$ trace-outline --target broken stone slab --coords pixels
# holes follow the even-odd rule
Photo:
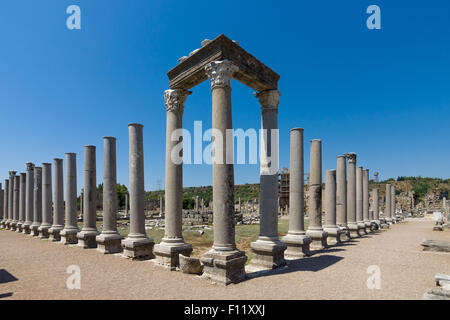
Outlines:
[[[433,227],[433,231],[443,231],[443,226],[442,225],[438,225]]]
[[[446,286],[450,285],[450,277],[449,275],[441,274],[437,273],[436,275],[435,273],[435,277],[436,285],[439,286]]]
[[[427,251],[444,252],[450,252],[450,243],[449,241],[431,240],[424,240],[423,242],[422,240],[421,246],[424,246],[423,251]]]
[[[423,295],[422,300],[450,300],[450,291],[442,288],[437,288],[435,289],[430,289]]]
[[[180,271],[184,273],[201,275],[203,272],[203,266],[200,262],[199,258],[190,257],[180,254],[179,255],[179,263]]]

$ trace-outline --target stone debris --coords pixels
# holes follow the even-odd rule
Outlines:
[[[424,240],[423,242],[422,240],[421,246],[424,246],[423,251],[427,251],[446,252],[450,252],[450,243],[449,241],[431,240]]]
[[[189,274],[194,274],[201,275],[203,272],[203,266],[200,262],[199,258],[188,257],[181,254],[179,254],[179,267],[181,272]]]
[[[422,299],[425,300],[450,300],[450,277],[449,275],[441,274],[436,274],[435,277],[436,284],[437,288],[433,288],[428,290],[423,296]]]

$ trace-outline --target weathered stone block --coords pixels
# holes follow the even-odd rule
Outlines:
[[[204,266],[202,277],[225,285],[233,283],[237,283],[244,280],[246,276],[245,269],[245,265],[247,258],[244,252],[239,250],[231,251],[216,251],[215,249],[211,249],[200,259]]]

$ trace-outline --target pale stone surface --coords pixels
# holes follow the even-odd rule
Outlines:
[[[96,172],[96,146],[84,146],[84,192],[85,196],[83,202],[84,211],[83,220],[83,227],[80,232],[77,233],[78,245],[83,248],[97,248],[96,237],[99,233],[96,226],[96,207],[97,195]]]
[[[325,180],[325,223],[323,227],[324,231],[328,233],[328,244],[341,244],[341,237],[345,232],[345,230],[338,227],[336,223],[336,170],[327,170]]]
[[[23,224],[25,220],[25,216],[26,196],[25,198],[26,190],[26,173],[20,173],[20,188],[19,193],[20,191],[19,200],[19,218],[17,224],[17,232],[22,233],[23,231]]]
[[[54,185],[54,192],[53,196],[54,200],[53,217],[53,224],[49,230],[49,240],[54,241],[60,241],[61,239],[60,233],[64,228],[64,197],[63,174],[63,159],[54,158],[54,173],[53,177]]]
[[[260,177],[260,234],[257,240],[251,243],[251,248],[254,255],[248,266],[248,267],[254,270],[264,270],[277,268],[286,265],[284,257],[284,252],[286,249],[286,244],[279,241],[278,234],[278,145],[272,146],[272,135],[277,134],[278,124],[278,107],[280,94],[278,90],[267,90],[254,95],[258,98],[261,105],[262,117],[262,129],[267,131],[267,135],[263,135],[261,145],[266,147],[262,151],[263,157],[261,162]],[[271,160],[271,168],[268,167],[268,160],[269,155]],[[253,204],[256,205],[256,198]]]
[[[421,242],[421,246],[424,246],[423,251],[429,251],[446,252],[450,252],[450,241],[434,240],[425,240]]]
[[[181,136],[177,140],[173,141],[172,136],[173,132],[182,128],[182,120],[186,98],[191,92],[180,89],[175,90],[167,90],[164,92],[165,104],[167,110],[166,135],[166,155],[165,184],[165,233],[160,244],[155,245],[154,251],[156,258],[155,263],[174,271],[179,265],[179,255],[189,256],[192,251],[192,246],[184,242],[182,231],[182,208],[183,194],[182,163],[175,163],[171,156],[172,149],[183,140]],[[198,211],[198,196],[196,199],[196,211]],[[160,199],[160,208],[162,216],[162,199]]]
[[[327,241],[328,233],[322,229],[322,153],[322,144],[321,140],[316,139],[311,141],[310,161],[309,194],[309,226],[306,234],[311,237],[312,241],[310,246],[312,249],[321,250],[327,248]]]
[[[304,128],[295,128],[290,130],[290,162],[289,197],[289,230],[286,236],[281,239],[287,246],[285,253],[284,252],[286,259],[292,259],[301,258],[306,256],[310,256],[310,248],[311,238],[307,236],[304,227],[304,141]]]
[[[227,150],[233,146],[227,146],[226,140],[214,139],[213,142],[213,150],[217,151],[215,155],[215,160],[213,164],[213,190],[214,240],[213,247],[206,253],[202,256],[201,260],[204,265],[204,270],[203,277],[224,284],[235,283],[245,279],[245,263],[247,259],[244,252],[237,250],[235,243],[234,208],[234,168],[233,164],[226,164],[226,158]],[[227,129],[232,129],[231,102],[231,89],[230,85],[233,74],[239,69],[229,61],[215,61],[208,64],[205,68],[206,73],[210,80],[212,91],[212,128],[222,133],[223,139],[225,139]],[[220,146],[222,146],[222,152],[220,152]]]
[[[78,242],[77,235],[78,231],[77,218],[77,188],[76,165],[76,153],[66,153],[66,177],[65,181],[66,185],[65,190],[65,222],[64,229],[60,233],[61,239],[61,243],[66,244],[75,244]]]
[[[129,192],[130,196],[130,230],[127,238],[122,240],[123,256],[134,259],[149,259],[154,258],[153,251],[154,241],[147,237],[145,229],[144,194],[144,161],[143,138],[143,125],[133,123],[128,125],[129,129],[129,170],[130,188]]]
[[[30,227],[32,236],[39,236],[39,232],[38,229],[42,222],[42,167],[34,167],[34,179],[33,202],[33,222]]]
[[[195,258],[194,258],[180,254],[179,257],[179,263],[180,271],[184,273],[201,275],[203,271],[203,265],[201,265],[200,260],[201,259]]]
[[[34,164],[30,162],[26,162],[26,177],[25,210],[25,221],[22,226],[24,234],[31,234],[31,226],[33,221],[34,211],[34,168]]]
[[[347,221],[348,227],[350,231],[350,235],[353,237],[357,237],[361,236],[360,230],[357,222],[356,207],[356,165],[357,155],[354,153],[347,153],[346,156],[348,160],[348,170],[347,193]]]
[[[52,217],[52,184],[51,163],[43,163],[42,174],[42,223],[38,229],[40,238],[45,239],[49,238],[49,232],[48,232],[52,225],[53,220]]]
[[[121,240],[124,238],[117,232],[117,219],[118,201],[117,197],[116,156],[116,138],[112,137],[104,137],[104,151],[103,174],[103,228],[101,234],[95,237],[99,251],[106,254],[110,254],[122,252]]]

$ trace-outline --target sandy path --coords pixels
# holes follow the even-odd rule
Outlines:
[[[154,266],[151,261],[132,261],[116,256],[103,255],[94,250],[84,250],[77,247],[70,247],[41,240],[6,230],[0,230],[0,297],[7,299],[234,299],[416,299],[420,299],[427,288],[434,286],[434,273],[443,273],[450,274],[450,254],[442,253],[423,252],[420,243],[423,239],[438,239],[450,241],[450,230],[439,232],[432,232],[433,221],[410,220],[393,226],[388,230],[358,239],[347,245],[332,248],[326,252],[316,254],[309,258],[290,262],[289,267],[257,277],[253,277],[242,283],[225,287],[210,283],[196,276],[186,275],[179,272],[169,272]],[[66,281],[69,276],[66,272],[68,265],[79,265],[81,270],[81,290],[67,290]],[[366,273],[369,265],[378,265],[381,271],[381,289],[368,290],[366,281],[370,275]]]

